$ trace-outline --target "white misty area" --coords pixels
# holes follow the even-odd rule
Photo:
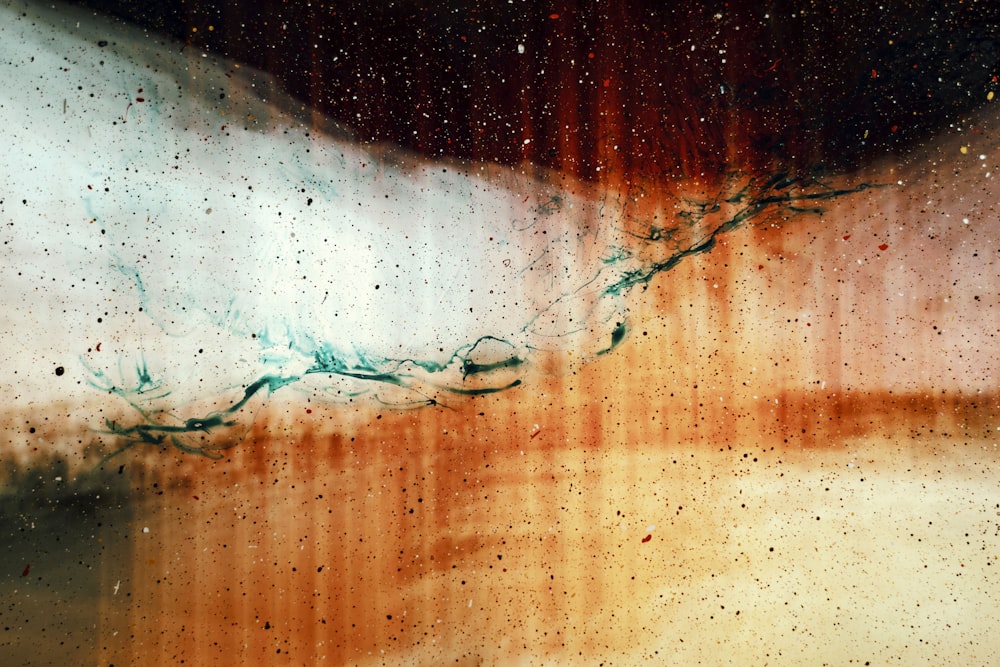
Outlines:
[[[607,349],[625,321],[624,295],[601,295],[631,261],[622,253],[613,217],[614,203],[564,191],[541,176],[491,166],[436,163],[390,147],[366,148],[281,93],[270,77],[212,55],[76,9],[39,7],[15,2],[0,6],[0,137],[8,151],[0,171],[2,185],[4,322],[10,333],[3,360],[16,402],[85,398],[101,385],[144,390],[136,398],[181,402],[244,386],[265,374],[295,376],[315,367],[318,351],[348,370],[425,374],[432,366],[431,384],[483,387],[482,378],[463,378],[461,361],[485,365],[530,357],[534,350],[563,350],[580,357]],[[349,375],[323,378],[330,397],[345,396],[373,384]],[[139,368],[148,370],[151,382],[142,387]]]

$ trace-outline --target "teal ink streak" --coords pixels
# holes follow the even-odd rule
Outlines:
[[[466,376],[487,373],[500,369],[509,368],[515,368],[525,363],[524,360],[518,357],[511,357],[511,358],[498,362],[487,364],[480,364],[466,360],[463,364],[463,374]]]
[[[489,387],[477,389],[465,389],[458,387],[444,387],[444,389],[454,394],[470,396],[485,395],[501,392],[522,385],[522,380],[515,380],[506,385],[497,387]]]
[[[597,352],[600,355],[604,355],[611,352],[623,342],[627,334],[628,330],[627,325],[623,322],[617,324],[612,333],[610,346]]]
[[[282,387],[296,381],[299,378],[289,377],[265,376],[254,382],[245,389],[243,397],[228,408],[201,418],[190,418],[177,425],[158,423],[146,414],[148,423],[122,427],[110,420],[106,422],[107,433],[122,437],[126,440],[126,444],[103,458],[98,465],[102,465],[119,454],[138,444],[146,444],[162,446],[168,442],[176,448],[187,453],[199,454],[213,459],[222,458],[221,450],[237,445],[239,440],[232,440],[218,446],[194,446],[186,443],[177,436],[184,434],[200,433],[206,435],[217,429],[237,426],[239,421],[226,418],[240,411],[254,395],[265,389],[270,394]],[[150,382],[148,372],[144,371],[139,382],[141,387]],[[116,393],[122,393],[119,389]]]
[[[307,336],[287,342],[288,354],[302,354],[311,349],[309,366],[296,373],[263,375],[246,386],[241,397],[226,408],[195,418],[182,419],[162,410],[153,412],[143,405],[171,395],[156,379],[143,358],[130,371],[131,383],[114,382],[104,373],[91,368],[93,386],[125,399],[141,415],[142,423],[127,425],[108,420],[105,432],[124,439],[125,444],[101,460],[101,464],[137,445],[172,447],[184,452],[215,458],[241,441],[249,429],[239,415],[256,395],[268,396],[280,389],[314,378],[344,379],[355,383],[399,389],[416,400],[386,402],[377,392],[374,400],[400,408],[428,406],[449,407],[433,396],[440,391],[453,396],[481,396],[521,387],[532,349],[497,336],[485,335],[458,349],[443,361],[417,358],[376,358],[362,352],[364,341],[359,341],[355,350],[346,355],[327,342],[315,343]],[[608,355],[627,339],[629,328],[622,300],[633,287],[646,285],[657,275],[671,270],[688,257],[712,251],[719,236],[735,230],[769,211],[797,215],[821,212],[821,202],[879,186],[864,184],[851,188],[830,188],[820,181],[778,173],[759,183],[751,179],[741,183],[737,173],[714,199],[684,200],[673,225],[647,224],[645,231],[627,231],[639,247],[607,246],[591,274],[576,276],[576,287],[556,296],[520,330],[524,334],[535,332],[543,322],[561,322],[560,328],[542,337],[564,337],[595,329],[596,325],[611,324],[610,341],[595,354]],[[566,237],[551,238],[519,276],[540,269]],[[114,268],[134,281],[136,290],[144,300],[147,289],[138,271],[115,257]],[[260,344],[271,347],[265,358],[279,361],[282,354],[268,328],[254,333]],[[555,196],[534,209],[539,214],[552,215],[562,207],[562,198]],[[602,301],[613,303],[617,319],[594,321]],[[578,313],[560,321],[562,311]],[[363,392],[351,391],[342,394],[351,398]],[[119,375],[127,376],[120,363]],[[583,303],[583,311],[572,311]]]

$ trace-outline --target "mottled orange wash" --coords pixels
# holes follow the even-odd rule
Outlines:
[[[734,492],[735,481],[787,477],[793,487],[797,468],[815,450],[844,454],[858,438],[871,444],[859,466],[878,458],[919,460],[942,429],[970,446],[989,438],[1000,408],[997,397],[775,391],[755,400],[727,389],[724,402],[700,386],[671,385],[671,354],[638,343],[599,363],[504,394],[468,400],[454,408],[364,414],[342,431],[343,410],[287,402],[259,416],[252,436],[222,462],[164,457],[147,460],[134,506],[136,534],[121,596],[104,597],[98,630],[107,660],[116,664],[232,664],[238,661],[277,664],[527,664],[528,659],[582,663],[608,655],[619,659],[676,631],[671,608],[686,602],[662,597],[675,578],[704,583],[734,567],[719,552],[727,537],[727,517],[755,523],[768,520],[753,512],[754,497]],[[747,623],[767,623],[766,615],[751,616]]]
[[[876,656],[921,665],[947,650],[964,651],[958,664],[980,664],[1000,646],[971,619],[999,588],[996,540],[989,539],[1000,503],[994,476],[1000,409],[996,380],[996,212],[979,155],[996,147],[993,116],[970,154],[957,150],[964,138],[943,138],[907,163],[887,164],[833,182],[840,188],[866,182],[886,186],[831,200],[822,213],[760,215],[745,227],[719,237],[717,247],[632,290],[628,339],[611,354],[585,359],[573,352],[536,357],[522,387],[411,411],[363,403],[345,406],[312,404],[290,389],[277,392],[255,416],[250,434],[220,461],[134,449],[111,461],[129,481],[127,539],[103,558],[95,618],[100,664],[301,665],[719,664],[737,655],[736,664],[863,664]],[[633,196],[629,216],[672,220],[679,198],[712,194],[723,177],[638,181],[649,172],[608,152],[606,175],[584,186]],[[100,405],[91,424],[38,424],[37,442],[85,432],[119,407]],[[583,164],[599,149],[568,141],[559,154]],[[575,124],[577,96],[563,88],[560,118]],[[22,432],[37,416],[15,415],[6,431]],[[612,114],[601,121],[608,137],[626,124]],[[741,137],[734,136],[727,161],[739,169]],[[747,167],[747,179],[773,168]]]
[[[976,665],[998,647],[975,628],[922,643],[940,624],[961,625],[997,588],[996,544],[957,538],[993,519],[1000,399],[990,375],[997,362],[981,342],[992,338],[997,315],[967,294],[947,292],[948,283],[992,265],[968,248],[990,242],[989,211],[962,212],[963,199],[981,185],[974,179],[941,194],[929,160],[909,169],[868,174],[900,189],[879,189],[837,200],[823,214],[790,219],[771,216],[723,237],[714,252],[691,258],[633,295],[628,341],[607,356],[583,360],[572,354],[538,359],[521,388],[408,412],[374,406],[323,406],[280,391],[256,417],[248,439],[216,462],[163,452],[119,458],[134,481],[132,550],[103,563],[102,586],[122,585],[121,593],[102,596],[98,626],[103,664],[386,664],[455,665],[712,663],[743,654],[749,663],[812,664],[823,659],[860,664],[880,655],[923,663],[948,646]],[[920,209],[931,195],[958,218],[970,214],[977,231],[955,223],[939,230],[940,247],[921,240],[930,224]],[[922,619],[901,626],[896,615],[924,590]],[[951,569],[962,569],[961,608],[954,607]],[[970,364],[960,358],[969,346],[981,346]]]
[[[1000,646],[973,619],[1000,586],[994,528],[1000,503],[995,482],[1000,396],[988,378],[997,362],[987,345],[998,317],[970,292],[946,292],[947,284],[978,271],[989,290],[991,259],[973,254],[991,242],[988,211],[964,214],[959,203],[979,186],[974,178],[947,193],[939,207],[973,219],[942,228],[940,248],[921,240],[930,222],[921,213],[934,179],[913,171],[883,175],[917,183],[908,190],[879,189],[835,201],[823,215],[785,220],[772,216],[723,237],[714,252],[691,258],[633,295],[629,337],[605,357],[539,356],[522,387],[417,410],[312,404],[293,391],[278,391],[256,415],[248,437],[219,461],[160,451],[129,451],[108,464],[129,480],[127,540],[102,558],[95,627],[101,664],[329,664],[333,665],[716,664],[739,654],[749,663],[810,664],[891,657],[919,665],[945,649],[961,651],[962,664],[985,664]],[[38,439],[56,439],[56,420],[39,427]],[[20,415],[7,430],[23,430],[33,417]],[[917,279],[891,273],[905,264]],[[973,364],[959,358],[974,343]],[[935,635],[945,624],[964,630]],[[892,296],[913,289],[899,306]]]

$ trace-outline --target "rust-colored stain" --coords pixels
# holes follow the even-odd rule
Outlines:
[[[772,400],[720,409],[690,409],[691,395],[670,398],[646,389],[628,397],[612,380],[635,360],[626,354],[597,371],[583,370],[576,381],[554,380],[544,388],[552,400],[541,407],[518,395],[477,399],[461,409],[389,415],[358,422],[342,433],[333,410],[306,426],[279,415],[257,421],[254,435],[223,462],[151,457],[126,464],[142,485],[131,493],[137,523],[150,527],[132,543],[131,565],[123,564],[126,598],[103,597],[102,625],[129,628],[129,636],[103,636],[101,653],[109,660],[168,662],[178,655],[195,664],[223,664],[234,656],[277,664],[399,664],[571,662],[616,658],[632,665],[665,652],[691,663],[725,651],[761,649],[745,636],[767,637],[769,646],[810,656],[863,657],[864,648],[831,647],[820,633],[803,643],[791,628],[834,619],[857,632],[885,615],[878,607],[858,606],[858,600],[872,593],[905,605],[914,582],[925,588],[928,613],[956,624],[992,596],[996,554],[987,535],[957,545],[951,536],[996,522],[993,478],[998,396],[782,393],[776,411]],[[934,603],[928,592],[952,585],[940,575],[958,576],[961,559],[966,597],[958,606]],[[905,632],[878,635],[901,652]],[[949,488],[971,501],[954,513]],[[886,563],[903,576],[886,579],[875,563]],[[705,623],[716,629],[712,644],[702,641]],[[533,422],[546,420],[543,435],[532,439]],[[639,627],[649,629],[640,639],[628,635]],[[202,498],[190,503],[191,488]]]

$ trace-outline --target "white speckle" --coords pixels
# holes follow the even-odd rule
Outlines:
[[[113,595],[117,595],[118,592],[120,587],[120,580],[118,580],[114,586],[113,589]]]
[[[525,45],[523,44],[518,44],[517,46],[517,50],[519,54],[524,54],[525,52]]]
[[[473,601],[471,598],[468,602],[468,607],[471,608],[473,603]]]
[[[657,526],[653,525],[649,525],[647,528],[647,532],[652,532],[655,528]]]
[[[148,534],[150,531],[148,527],[143,527],[142,531],[144,534]]]
[[[530,143],[531,141],[530,137],[529,139],[526,139],[522,142],[526,145]]]
[[[962,223],[968,225],[969,223],[969,219],[967,218],[963,218]]]

